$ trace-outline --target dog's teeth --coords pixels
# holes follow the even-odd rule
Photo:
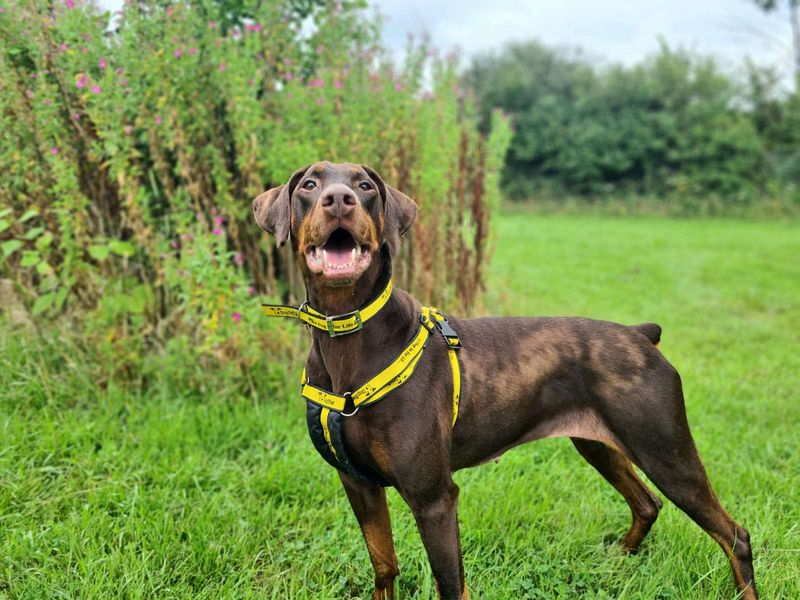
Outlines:
[[[354,249],[355,255],[356,257],[360,257],[362,251],[361,250],[361,246],[359,245]]]
[[[323,263],[327,264],[327,253],[323,248],[322,253],[322,257]]]
[[[356,258],[356,250],[354,247],[351,252],[351,264]]]

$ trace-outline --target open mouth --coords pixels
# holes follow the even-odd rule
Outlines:
[[[341,227],[332,232],[325,243],[321,246],[310,246],[306,249],[305,256],[308,267],[314,273],[320,274],[329,279],[352,279],[361,274],[371,262],[371,254],[369,245],[359,245],[350,233]]]

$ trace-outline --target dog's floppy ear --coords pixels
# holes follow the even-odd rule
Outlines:
[[[383,201],[384,229],[384,237],[392,255],[397,255],[400,243],[400,239],[412,225],[417,215],[417,206],[413,200],[398,190],[384,183],[381,177],[372,169],[362,164],[367,173],[377,185]]]
[[[253,211],[256,223],[264,230],[274,235],[279,246],[283,246],[289,238],[290,228],[290,201],[291,195],[301,178],[311,165],[307,165],[293,173],[287,184],[270,189],[256,197],[253,202]]]

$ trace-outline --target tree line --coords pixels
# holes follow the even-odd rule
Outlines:
[[[502,178],[504,191],[511,199],[571,195],[595,197],[613,194],[714,197],[724,204],[749,203],[764,197],[790,198],[796,203],[800,169],[800,98],[797,92],[781,91],[782,82],[776,71],[747,62],[744,77],[738,78],[724,71],[713,58],[670,47],[663,39],[657,52],[634,66],[600,65],[579,50],[553,48],[535,41],[511,44],[501,51],[475,57],[465,72],[465,81],[475,94],[484,123],[488,123],[492,109],[499,108],[511,115],[514,131]]]

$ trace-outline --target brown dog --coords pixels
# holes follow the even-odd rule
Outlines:
[[[453,380],[444,338],[432,334],[412,376],[383,399],[342,420],[342,436],[348,458],[357,471],[396,488],[412,510],[442,599],[467,599],[456,510],[458,489],[451,477],[452,471],[488,461],[519,444],[544,437],[569,436],[580,454],[628,501],[633,523],[620,542],[627,551],[636,551],[657,517],[661,503],[636,474],[631,463],[637,464],[654,484],[720,545],[730,559],[736,585],[746,600],[757,599],[748,532],[724,512],[710,485],[688,428],[679,374],[655,347],[661,332],[656,324],[629,326],[580,318],[454,318],[449,320],[464,345],[458,352],[462,389],[457,423],[451,428]],[[401,238],[414,222],[417,207],[408,197],[389,186],[371,169],[357,165],[322,162],[296,171],[287,184],[260,194],[253,206],[257,224],[275,236],[281,245],[290,239],[306,282],[309,305],[324,315],[338,315],[364,307],[385,288]],[[385,306],[357,332],[336,338],[316,329],[306,366],[307,380],[338,395],[356,389],[398,357],[419,328],[421,305],[405,291],[394,290]],[[375,573],[375,599],[392,598],[398,570],[384,488],[341,471],[341,480],[365,538]]]

